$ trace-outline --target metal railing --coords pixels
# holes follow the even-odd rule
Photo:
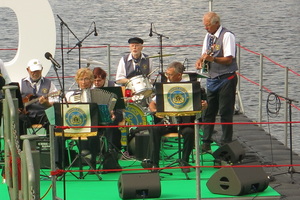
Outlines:
[[[19,135],[18,131],[19,125],[18,102],[16,95],[17,86],[5,86],[3,88],[5,92],[5,97],[3,100],[4,131],[5,160],[5,180],[8,187],[10,198],[11,200],[30,199],[39,199],[40,194],[39,190],[39,164],[35,164],[39,162],[39,153],[32,151],[32,147],[29,141],[30,140],[36,139],[36,136],[24,136],[24,140],[23,144],[24,148],[24,151],[21,151],[19,139]]]

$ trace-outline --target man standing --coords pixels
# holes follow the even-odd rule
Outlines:
[[[146,54],[142,53],[144,41],[140,38],[136,37],[132,38],[131,37],[128,41],[130,50],[131,53],[124,56],[120,59],[116,75],[116,83],[119,84],[125,84],[129,82],[129,79],[135,76],[140,75],[144,75],[144,76],[148,75],[151,71],[152,67],[152,63],[151,61]]]
[[[196,62],[196,68],[199,69],[203,68],[206,63],[208,64],[208,71],[209,77],[207,80],[207,91],[208,107],[204,115],[204,123],[214,123],[216,119],[216,116],[219,112],[221,119],[221,123],[228,123],[232,123],[233,119],[235,99],[237,80],[237,76],[235,72],[238,68],[236,61],[236,46],[234,34],[221,25],[220,18],[215,12],[209,12],[204,15],[203,20],[204,27],[207,31],[203,44],[202,55]],[[204,132],[202,150],[203,152],[207,152],[211,151],[212,136],[214,129],[214,125],[204,125]],[[232,141],[233,129],[233,125],[231,124],[222,125],[222,130],[221,145]]]

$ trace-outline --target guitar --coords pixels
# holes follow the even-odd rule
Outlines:
[[[202,73],[208,73],[209,61],[205,60],[204,60],[202,64],[201,74]],[[213,54],[214,46],[211,46],[211,48],[207,49],[206,54],[210,56],[214,55]]]
[[[34,103],[39,101],[39,97],[37,98],[33,98],[35,99],[31,98],[35,96],[32,94],[31,94],[27,95],[27,96],[23,98],[24,109],[28,106]],[[46,97],[44,98],[51,97],[57,96],[61,94],[61,91],[60,90],[55,92],[49,93],[43,97]]]

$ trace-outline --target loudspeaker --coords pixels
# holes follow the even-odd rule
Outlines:
[[[49,169],[51,168],[50,157],[50,152],[40,152],[40,168],[43,169]]]
[[[133,154],[137,160],[142,160],[147,158],[147,154],[149,147],[150,136],[148,130],[144,130],[146,131],[140,131],[140,132],[135,134],[135,135],[129,142],[128,149],[130,154]]]
[[[137,199],[152,198],[156,198],[160,197],[161,193],[161,189],[160,178],[158,173],[137,173],[133,174],[121,174],[118,181],[118,186],[119,194],[122,199]]]
[[[261,192],[265,190],[268,186],[269,182],[267,175],[264,171],[262,167],[229,167],[219,169],[211,178],[210,178],[206,184],[208,188],[212,193],[228,195],[234,195],[234,196],[247,194]],[[253,164],[248,164],[251,165]]]
[[[227,162],[233,164],[240,162],[245,156],[245,150],[237,140],[236,140],[224,145],[220,147],[215,151],[214,151],[212,155],[217,160],[222,160]]]

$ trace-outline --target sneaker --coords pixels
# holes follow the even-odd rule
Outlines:
[[[202,153],[211,153],[211,144],[209,143],[203,143],[201,149],[202,147]]]

